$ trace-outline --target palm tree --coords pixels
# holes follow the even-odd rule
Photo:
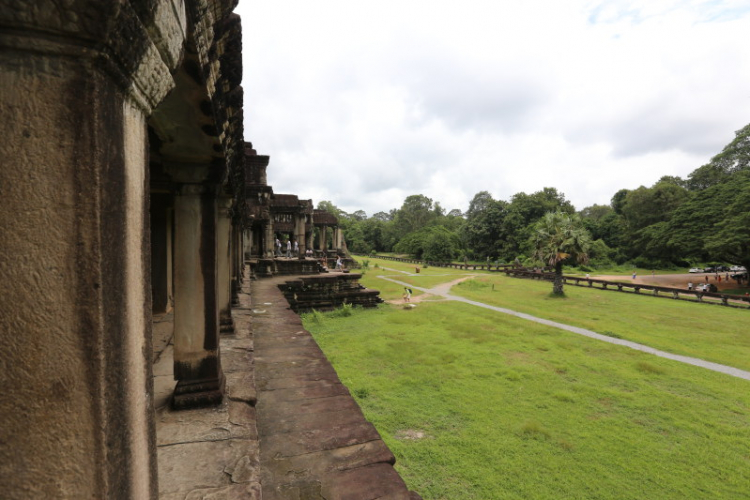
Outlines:
[[[557,295],[564,295],[563,289],[562,270],[563,263],[572,261],[585,264],[588,260],[588,251],[591,240],[590,235],[577,215],[572,215],[558,211],[556,212],[547,212],[534,226],[531,241],[534,250],[533,257],[555,268],[555,274],[552,294]]]

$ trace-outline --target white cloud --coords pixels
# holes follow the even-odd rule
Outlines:
[[[704,163],[734,137],[732,132],[750,122],[750,46],[744,42],[750,29],[750,1],[649,0],[629,1],[438,1],[338,1],[290,2],[242,2],[238,10],[243,19],[246,140],[251,140],[260,154],[270,154],[269,181],[277,192],[291,192],[316,201],[329,200],[348,211],[364,209],[368,214],[399,207],[407,195],[420,193],[441,202],[442,207],[466,209],[473,194],[484,189],[505,200],[518,191],[532,192],[547,186],[558,187],[579,209],[593,203],[607,203],[616,190],[651,184],[664,175],[685,175]]]

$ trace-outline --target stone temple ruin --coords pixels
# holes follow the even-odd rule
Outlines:
[[[347,254],[342,232],[334,215],[313,209],[312,201],[274,192],[265,179],[270,157],[258,155],[243,135],[243,110],[241,21],[233,12],[238,0],[69,0],[65,2],[0,2],[0,99],[3,166],[0,170],[0,277],[0,364],[4,388],[0,397],[0,482],[4,498],[414,498],[392,467],[394,459],[282,297],[283,289],[294,303],[357,303],[370,306],[377,296],[360,288],[355,273],[325,273],[336,256]],[[297,241],[298,251],[292,259],[276,255],[276,239]]]

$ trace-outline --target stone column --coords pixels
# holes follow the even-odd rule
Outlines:
[[[172,289],[171,274],[172,261],[171,256],[172,247],[171,242],[171,195],[163,193],[153,193],[151,197],[150,213],[151,233],[151,265],[152,287],[152,307],[154,313],[165,313],[171,310]]]
[[[273,258],[275,249],[275,241],[273,229],[273,226],[270,221],[264,224],[264,246],[265,246],[263,254],[264,258]]]
[[[332,242],[334,249],[338,252],[340,248],[340,230],[339,226],[335,226],[334,228],[333,235],[333,240]]]
[[[298,243],[299,252],[298,253],[298,257],[301,261],[305,259],[306,244],[305,233],[305,223],[306,221],[305,216],[306,215],[302,214],[297,217],[296,232],[296,236]]]
[[[231,242],[231,216],[232,198],[225,196],[219,196],[218,201],[217,244],[217,270],[218,304],[220,319],[220,329],[221,333],[234,333],[234,328],[231,312],[232,255]]]
[[[319,238],[319,247],[322,252],[326,253],[327,249],[327,227],[328,226],[324,225],[319,228],[320,229]]]
[[[239,306],[239,295],[240,287],[243,281],[244,261],[244,247],[242,226],[240,217],[236,217],[232,219],[231,230],[231,241],[233,242],[231,256],[232,254],[231,287],[231,304],[233,308]]]
[[[148,199],[148,134],[145,119],[173,86],[171,55],[179,60],[184,30],[162,30],[158,41],[150,40],[153,19],[140,19],[130,3],[71,0],[48,9],[35,2],[2,2],[0,9],[0,181],[0,270],[0,364],[3,389],[0,393],[0,478],[3,498],[103,498],[158,499],[151,354],[151,294]],[[164,14],[165,27],[176,9]]]
[[[174,290],[175,298],[174,329],[174,376],[178,382],[174,392],[173,405],[176,409],[214,405],[221,403],[223,397],[224,379],[220,361],[219,342],[219,321],[217,297],[217,199],[211,188],[198,184],[182,184],[175,199],[175,253]]]

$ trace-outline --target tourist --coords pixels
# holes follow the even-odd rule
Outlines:
[[[277,256],[281,256],[281,243],[279,239],[280,238],[276,238],[275,244],[276,248],[276,254]]]
[[[688,282],[687,286],[688,290],[693,290],[693,284],[692,282]]]
[[[340,256],[336,259],[335,270],[339,270],[343,269],[343,264]]]
[[[287,258],[291,258],[291,248],[292,250],[291,240],[287,240],[286,245],[286,256]]]
[[[636,278],[636,271],[634,270],[632,274],[632,279],[635,280]]]
[[[299,245],[297,240],[295,240],[294,243],[293,255],[296,257],[300,256],[299,255]]]
[[[410,302],[410,300],[412,292],[410,288],[405,287],[404,289],[405,293],[405,302]]]

